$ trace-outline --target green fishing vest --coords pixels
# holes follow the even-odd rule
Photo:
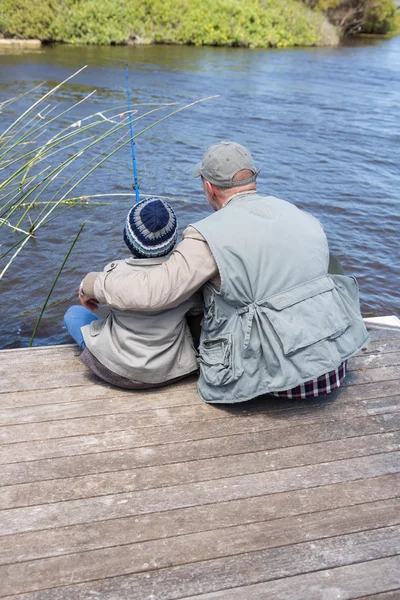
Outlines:
[[[204,286],[204,313],[199,351],[200,376],[198,386],[199,394],[208,403],[233,403],[249,400],[265,393],[290,389],[337,368],[343,361],[358,352],[369,339],[360,313],[357,281],[353,278],[341,275],[328,275],[329,251],[326,236],[318,220],[288,202],[270,196],[266,197],[254,193],[235,196],[223,209],[192,225],[206,240],[217,263],[221,279],[220,290],[209,283]]]

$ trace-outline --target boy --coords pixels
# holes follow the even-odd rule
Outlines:
[[[142,272],[168,260],[167,256],[174,248],[177,238],[177,218],[171,206],[160,198],[152,197],[138,203],[129,211],[124,231],[124,240],[133,256],[127,259],[115,261],[106,266],[103,273],[92,273],[82,282],[79,293],[82,306],[72,306],[63,318],[66,328],[83,350],[80,358],[95,374],[108,383],[128,389],[144,389],[168,384],[197,370],[197,362],[191,334],[186,321],[186,315],[202,314],[202,299],[199,293],[175,308],[158,312],[136,312],[111,308],[105,319],[101,319],[91,311],[98,307],[96,300],[90,298],[97,276],[106,279],[109,272],[122,278],[127,275],[133,275],[135,270]]]

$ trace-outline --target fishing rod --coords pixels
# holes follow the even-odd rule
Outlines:
[[[131,143],[131,150],[133,170],[133,189],[135,190],[136,202],[140,202],[139,191],[139,184],[138,180],[136,160],[135,151],[135,145],[133,133],[133,125],[131,108],[130,99],[129,82],[128,77],[128,67],[129,66],[125,65],[125,74],[126,84],[127,100],[129,116],[129,120]]]

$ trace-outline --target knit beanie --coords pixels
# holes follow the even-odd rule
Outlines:
[[[128,214],[126,223],[123,234],[125,242],[135,258],[149,258],[167,255],[173,248],[177,239],[177,219],[175,213],[170,205],[161,199],[156,197],[151,197],[135,204]]]

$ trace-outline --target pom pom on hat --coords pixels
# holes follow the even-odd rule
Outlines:
[[[175,213],[170,205],[162,199],[156,197],[152,197],[139,202],[129,211],[124,231],[124,241],[134,256],[138,258],[149,258],[163,256],[169,253],[173,248],[177,240],[177,219]]]

